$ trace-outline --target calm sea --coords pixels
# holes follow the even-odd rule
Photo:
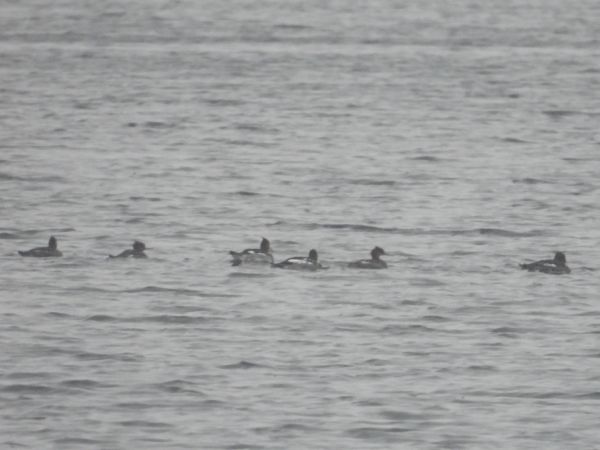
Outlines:
[[[600,116],[600,4],[597,0],[425,1],[291,0],[3,1],[0,12],[0,449],[599,449],[600,363],[599,239]],[[329,270],[313,273],[286,272],[266,267],[231,267],[228,251],[258,246],[262,236],[270,238],[277,261],[316,249]],[[572,274],[558,277],[521,271],[517,263],[551,257],[556,250],[565,251]],[[387,271],[348,270],[344,263],[366,257],[375,244],[386,249]],[[20,258],[15,252],[44,244],[54,234],[65,257],[53,259]],[[128,248],[138,238],[148,245],[148,260],[107,260],[107,255]]]

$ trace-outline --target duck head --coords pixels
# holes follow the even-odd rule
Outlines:
[[[270,253],[271,249],[270,248],[270,244],[269,240],[263,237],[261,243],[260,248],[261,252],[266,253]]]
[[[379,258],[380,256],[385,254],[385,252],[381,247],[375,246],[371,251],[371,256],[373,260],[379,260]]]
[[[143,242],[135,240],[133,244],[133,249],[136,251],[144,251],[146,248],[145,244]]]
[[[309,252],[308,259],[316,263],[318,259],[318,255],[316,250],[315,249],[311,249]]]
[[[562,252],[556,252],[554,256],[554,261],[556,265],[561,266],[565,266],[566,264],[566,257],[564,253]]]
[[[49,249],[54,250],[58,249],[57,248],[57,241],[55,237],[53,236],[52,235],[49,239],[48,244]]]

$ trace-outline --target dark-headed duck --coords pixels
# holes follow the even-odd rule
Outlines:
[[[302,257],[298,256],[289,258],[284,261],[272,265],[274,267],[287,269],[300,270],[310,270],[312,271],[325,268],[318,262],[318,254],[315,249],[311,249],[307,257]]]
[[[231,264],[234,266],[238,266],[242,264],[273,264],[273,258],[269,240],[263,237],[260,245],[260,249],[246,249],[240,252],[231,251],[229,252],[233,259]]]
[[[550,274],[567,274],[571,272],[570,268],[566,265],[566,255],[562,252],[555,252],[554,259],[542,260],[530,263],[526,263],[520,264],[520,268],[530,271],[536,271],[545,273]]]
[[[387,268],[386,262],[380,259],[380,256],[385,254],[385,251],[381,247],[375,246],[371,251],[371,259],[364,259],[352,262],[347,265],[351,268],[366,269],[382,269]]]
[[[21,256],[30,257],[61,257],[62,253],[57,248],[57,239],[52,235],[49,239],[47,247],[39,247],[26,251],[17,251]]]
[[[117,255],[109,255],[109,258],[125,258],[129,257],[138,258],[148,258],[144,251],[146,247],[144,243],[136,240],[133,244],[131,249],[124,250],[124,251]]]

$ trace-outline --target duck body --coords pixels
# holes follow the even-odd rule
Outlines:
[[[382,260],[364,259],[349,263],[348,266],[349,268],[362,269],[384,269],[388,267],[386,262]]]
[[[379,258],[386,252],[381,248],[377,246],[371,250],[371,259],[364,259],[352,262],[348,264],[348,268],[363,269],[383,269],[387,268],[387,263]]]
[[[109,258],[126,258],[130,257],[137,258],[148,258],[144,251],[146,247],[144,243],[136,240],[133,244],[131,249],[125,250],[117,255],[109,255]]]
[[[262,238],[260,249],[246,249],[240,252],[231,251],[229,252],[232,257],[232,266],[238,266],[242,264],[273,264],[273,258],[269,240],[265,238]]]
[[[40,247],[34,248],[30,250],[24,251],[17,251],[21,256],[28,257],[63,257],[62,253],[57,248],[57,241],[55,237],[51,236],[48,243],[48,247]]]
[[[540,260],[535,262],[529,263],[524,263],[520,264],[521,269],[527,270],[531,272],[539,272],[549,274],[553,274],[557,275],[564,274],[568,274],[572,271],[570,269],[566,264],[566,256],[561,252],[556,252],[553,259]]]
[[[312,249],[309,253],[308,257],[304,257],[298,256],[289,258],[281,262],[272,265],[273,267],[291,270],[297,270],[314,271],[325,268],[318,262],[318,255],[316,250]]]

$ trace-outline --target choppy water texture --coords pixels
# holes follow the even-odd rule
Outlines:
[[[4,1],[0,6],[0,405],[0,448],[404,449],[599,448],[600,349],[598,181],[600,177],[600,4],[595,0],[565,1],[263,1]],[[270,237],[277,261],[317,248],[328,271],[306,274],[229,265],[228,251],[258,246],[261,236]],[[572,275],[554,276],[519,271],[518,262],[551,257],[556,249],[566,252]],[[375,244],[387,250],[388,271],[357,272],[344,268],[343,262],[366,257]],[[49,234],[57,236],[63,259],[45,260],[17,257],[16,251],[46,244]],[[106,255],[124,250],[137,237],[148,244],[149,260],[107,261]]]

